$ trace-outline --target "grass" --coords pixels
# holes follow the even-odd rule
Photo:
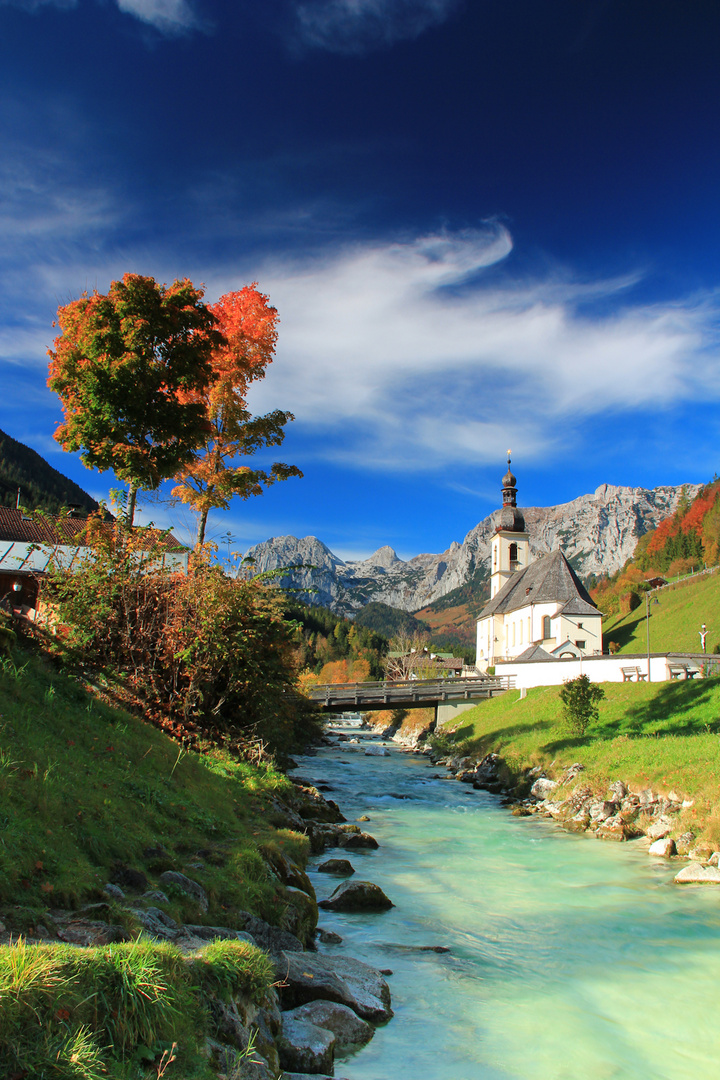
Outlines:
[[[273,826],[272,812],[266,811],[268,797],[291,790],[290,782],[270,765],[241,763],[217,751],[206,757],[184,751],[160,731],[94,697],[38,653],[0,661],[0,916],[13,931],[25,931],[38,922],[47,906],[74,908],[102,897],[102,887],[122,865],[144,873],[152,886],[163,869],[181,870],[200,881],[209,896],[209,911],[204,915],[188,898],[174,894],[167,912],[182,921],[231,925],[234,908],[248,910],[278,924],[287,902],[259,851],[263,844],[277,846],[293,859],[303,858],[305,837]]]
[[[645,685],[641,683],[603,684],[606,696],[600,704],[599,722],[590,726],[585,736],[571,735],[564,725],[558,687],[542,687],[529,690],[523,700],[514,691],[482,703],[463,714],[446,742],[458,751],[479,756],[492,752],[499,754],[513,773],[538,764],[555,777],[568,765],[578,761],[586,767],[582,779],[601,794],[613,780],[623,780],[636,790],[648,787],[660,792],[674,791],[695,802],[685,813],[684,824],[716,843],[720,838],[720,678]]]
[[[708,627],[707,649],[709,653],[720,640],[720,572],[698,578],[658,592],[651,598],[649,623],[651,652],[701,652],[699,633],[703,621]],[[603,622],[603,636],[606,648],[608,642],[614,641],[620,646],[620,653],[644,653],[647,648],[646,610],[644,599],[640,607],[623,616],[611,616]]]
[[[4,1077],[31,1077],[35,1080],[120,1080],[161,1075],[162,1060],[174,1054],[184,1079],[211,1077],[202,1049],[206,1034],[213,1034],[210,997],[219,990],[246,994],[251,1000],[260,1001],[271,985],[274,971],[267,955],[245,942],[214,942],[188,961],[169,943],[140,942],[81,950],[68,946],[29,946],[22,941],[11,947],[0,948],[0,1074]]]

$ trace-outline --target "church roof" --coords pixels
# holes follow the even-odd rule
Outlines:
[[[551,660],[556,659],[539,645],[531,645],[518,656],[513,659],[513,662],[521,661],[540,660]]]
[[[492,614],[506,613],[522,609],[532,603],[554,602],[560,604],[564,614],[599,614],[589,595],[561,550],[557,550],[516,572],[486,605],[478,618],[482,619]]]

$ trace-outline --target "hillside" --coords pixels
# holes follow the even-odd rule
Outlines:
[[[289,568],[283,583],[293,588],[304,602],[324,606],[349,618],[373,601],[409,612],[425,611],[431,604],[436,611],[445,603],[453,607],[477,603],[483,598],[489,575],[490,542],[497,523],[499,509],[469,531],[462,543],[454,542],[441,554],[423,553],[405,561],[387,544],[361,562],[345,562],[316,537],[277,536],[250,549],[258,572]],[[531,552],[535,558],[561,546],[579,576],[614,574],[633,555],[638,539],[674,512],[682,499],[696,494],[697,486],[646,489],[601,485],[593,494],[583,495],[568,503],[550,507],[530,507],[523,510],[530,537]]]
[[[673,790],[694,803],[684,810],[676,831],[692,830],[695,836],[707,838],[716,848],[720,842],[720,757],[717,752],[720,722],[720,678],[646,685],[642,683],[603,684],[606,699],[600,702],[598,721],[590,726],[585,736],[572,735],[564,725],[558,687],[542,687],[529,690],[523,700],[513,691],[478,705],[457,718],[455,734],[440,733],[440,746],[453,753],[469,754],[477,758],[495,752],[505,761],[508,774],[517,778],[529,767],[539,767],[549,777],[559,778],[564,769],[576,763],[583,764],[582,783],[602,797],[614,781],[621,780],[636,790],[650,788],[663,794]]]
[[[0,505],[15,507],[19,487],[21,506],[29,511],[40,509],[55,515],[64,507],[75,504],[88,513],[98,509],[98,503],[76,484],[51,466],[40,454],[0,430]]]
[[[652,593],[649,608],[650,647],[652,652],[675,651],[701,652],[699,632],[701,624],[705,623],[708,629],[707,652],[720,651],[720,572],[706,575],[701,575]],[[603,622],[603,635],[606,650],[611,641],[620,646],[620,653],[645,653],[647,646],[646,607],[644,599],[632,612],[612,615]]]

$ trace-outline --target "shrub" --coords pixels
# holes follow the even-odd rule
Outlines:
[[[559,692],[559,698],[563,705],[563,717],[568,728],[572,733],[580,736],[584,735],[590,723],[598,720],[600,714],[596,703],[605,698],[605,691],[600,685],[591,683],[587,675],[581,675],[574,679],[565,681]]]
[[[273,749],[288,750],[315,734],[320,725],[317,710],[296,689],[295,624],[287,618],[283,591],[260,577],[233,580],[206,558],[194,557],[188,574],[161,570],[158,559],[144,553],[142,529],[128,534],[97,527],[89,550],[91,554],[72,573],[57,566],[44,585],[42,593],[65,649],[81,653],[83,660],[119,672],[148,715],[191,742],[203,737],[236,748],[259,740]]]

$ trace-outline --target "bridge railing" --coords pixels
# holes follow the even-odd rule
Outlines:
[[[459,678],[372,681],[359,683],[322,684],[309,688],[308,695],[314,701],[327,704],[346,702],[352,704],[403,701],[414,702],[451,700],[451,699],[489,696],[514,688],[515,676],[507,676]]]

